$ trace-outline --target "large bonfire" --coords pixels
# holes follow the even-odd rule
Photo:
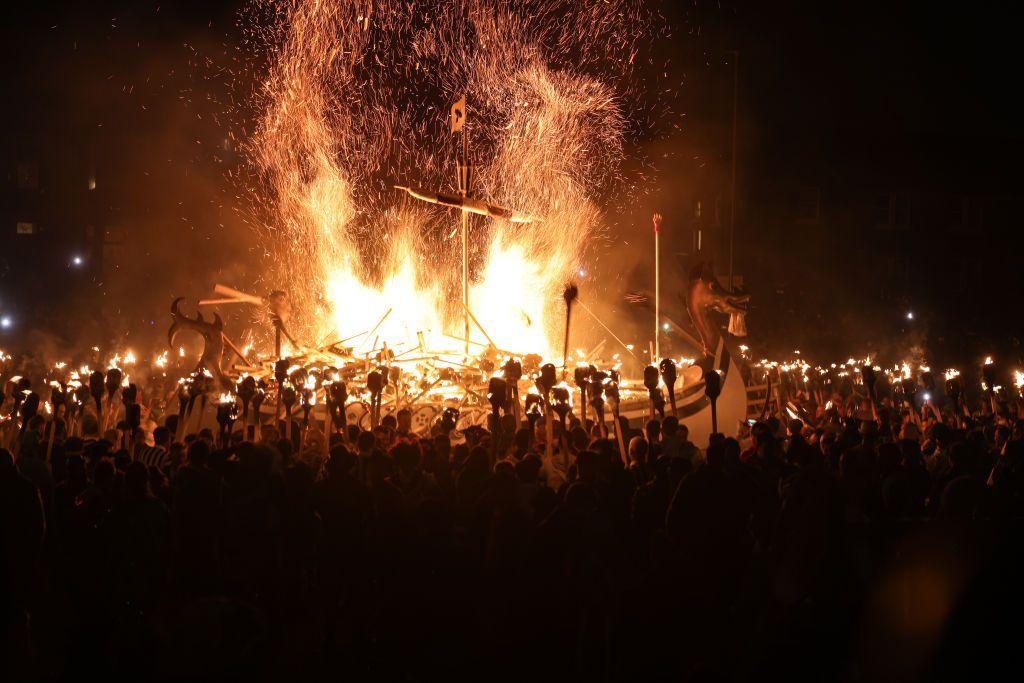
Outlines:
[[[476,217],[470,224],[470,308],[478,321],[472,333],[482,343],[481,327],[499,349],[548,355],[558,346],[560,292],[602,232],[602,200],[617,183],[630,123],[626,115],[631,68],[645,26],[636,3],[624,0],[596,3],[504,0],[428,1],[285,0],[260,6],[272,21],[257,33],[272,58],[259,94],[259,122],[245,149],[252,168],[260,233],[270,260],[266,288],[288,288],[294,297],[297,330],[320,341],[366,333],[390,310],[375,334],[395,348],[416,345],[421,335],[432,348],[455,347],[462,334],[460,217],[457,211],[417,201],[393,188],[396,183],[453,192],[461,133],[470,136],[473,196],[544,220],[528,223]],[[465,93],[470,115],[464,133],[451,132],[448,107]]]

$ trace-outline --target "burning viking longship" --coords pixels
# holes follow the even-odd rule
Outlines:
[[[611,434],[610,423],[617,414],[639,426],[645,419],[673,414],[686,424],[695,443],[706,443],[712,431],[711,404],[705,384],[706,372],[717,372],[723,386],[717,402],[718,428],[731,433],[748,414],[747,389],[735,337],[745,334],[743,320],[747,298],[725,292],[707,269],[699,267],[691,273],[685,302],[696,337],[680,328],[679,333],[700,360],[679,366],[669,358],[647,368],[642,379],[620,376],[615,362],[588,359],[572,367],[575,387],[544,378],[557,376],[558,369],[536,354],[514,355],[488,343],[468,358],[454,349],[413,348],[412,353],[394,353],[384,342],[364,352],[355,351],[359,344],[291,348],[287,357],[270,358],[255,366],[225,337],[219,315],[210,323],[200,315],[191,319],[180,312],[180,299],[172,303],[171,345],[184,328],[200,333],[205,345],[193,378],[179,389],[194,407],[197,380],[206,377],[211,389],[224,392],[221,403],[233,403],[246,393],[243,384],[270,397],[251,415],[254,422],[269,418],[290,424],[322,424],[327,431],[335,431],[350,423],[370,430],[385,416],[406,408],[412,412],[412,430],[426,433],[440,421],[451,420],[450,426],[462,431],[474,426],[492,427],[491,416],[511,415],[517,420],[552,409],[563,418],[570,411],[598,422]],[[220,286],[218,293],[232,296],[203,302],[268,303],[262,299]],[[216,403],[188,418],[182,401],[182,417],[196,426],[205,421],[212,426],[216,416]],[[730,323],[727,330],[712,317],[714,312],[728,314]],[[236,358],[225,368],[225,349]]]

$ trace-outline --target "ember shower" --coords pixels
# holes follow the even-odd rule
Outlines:
[[[290,290],[298,329],[319,339],[342,338],[370,330],[390,308],[391,312],[375,334],[393,346],[414,345],[420,332],[433,349],[457,345],[443,335],[461,336],[459,212],[417,201],[392,188],[396,183],[453,193],[459,141],[448,125],[450,105],[467,94],[474,196],[544,220],[526,225],[474,216],[470,229],[470,309],[500,349],[546,353],[555,346],[561,317],[560,292],[602,233],[602,200],[617,187],[630,121],[630,72],[646,30],[638,5],[622,0],[597,3],[489,0],[417,2],[413,1],[293,0],[258,6],[270,24],[254,28],[258,38],[269,50],[272,61],[258,94],[259,122],[245,149],[253,174],[260,237],[271,262],[264,286]]]

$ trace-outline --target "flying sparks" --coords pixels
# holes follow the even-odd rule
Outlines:
[[[561,317],[558,294],[568,277],[578,270],[604,228],[600,200],[620,181],[633,92],[628,76],[649,25],[637,1],[627,0],[570,4],[549,0],[510,3],[503,0],[432,1],[266,0],[267,15],[279,18],[257,36],[271,51],[272,65],[259,93],[259,122],[245,149],[254,174],[255,219],[267,253],[273,260],[267,280],[303,284],[292,288],[297,329],[319,338],[352,336],[369,329],[390,310],[376,334],[390,344],[414,346],[422,333],[434,349],[446,335],[460,334],[459,258],[457,211],[413,200],[392,188],[395,183],[439,189],[452,186],[458,144],[445,125],[450,103],[466,92],[471,112],[465,127],[472,141],[473,201],[515,209],[515,215],[492,211],[471,225],[470,308],[478,321],[473,337],[513,351],[551,352]],[[521,216],[544,216],[543,222],[523,222]]]

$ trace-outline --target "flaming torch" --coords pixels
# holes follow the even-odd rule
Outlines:
[[[89,377],[89,387],[91,396],[95,402],[96,410],[96,418],[101,432],[104,428],[104,414],[102,408],[102,402],[105,389],[105,376],[102,371],[96,370],[91,373]]]
[[[578,288],[574,283],[569,283],[562,294],[566,305],[566,318],[565,333],[563,351],[562,380],[565,380],[567,372],[567,364],[571,315],[573,304],[578,298],[579,293]]]
[[[219,436],[220,443],[222,448],[228,447],[233,426],[239,415],[238,405],[233,396],[229,393],[221,393],[217,406],[216,419],[220,427]]]
[[[534,437],[536,423],[542,416],[543,401],[538,393],[528,393],[525,400],[524,410],[530,429],[530,434],[531,442]]]
[[[536,385],[540,393],[544,406],[545,428],[545,457],[549,463],[553,455],[553,420],[552,409],[550,401],[551,392],[556,382],[556,370],[553,364],[548,363],[541,366],[538,377],[536,379]]]
[[[288,378],[288,372],[289,364],[287,359],[280,358],[275,362],[274,369],[274,375],[276,383],[276,394],[275,421],[279,418],[281,411],[283,395],[283,391],[285,382]]]
[[[936,389],[935,378],[929,366],[921,366],[921,383],[925,390],[925,402],[930,402],[935,393]]]
[[[674,416],[678,418],[675,393],[675,385],[677,377],[677,367],[674,361],[670,358],[664,358],[659,364],[662,379],[667,389],[672,410]]]
[[[79,382],[78,387],[75,389],[73,406],[75,414],[76,429],[80,435],[81,430],[81,422],[85,412],[85,407],[88,403],[91,397],[89,384]]]
[[[40,404],[40,397],[34,392],[28,391],[21,405],[21,423],[18,435],[18,440],[15,446],[15,453],[18,453],[22,444],[22,438],[27,428],[29,422],[38,412]]]
[[[914,408],[914,396],[918,387],[912,376],[911,369],[907,363],[903,363],[901,368],[902,376],[900,383],[904,401],[912,408]]]
[[[67,395],[64,387],[61,382],[55,381],[51,381],[50,403],[52,407],[52,415],[48,425],[50,426],[47,442],[45,461],[49,463],[51,459],[58,419],[61,407],[65,407],[65,418],[67,414],[66,404],[67,400]]]
[[[600,371],[596,371],[592,373],[591,388],[591,404],[594,409],[600,436],[603,438],[607,435],[606,431],[604,411],[605,400],[604,396],[605,388],[605,382],[608,378],[607,373]]]
[[[315,374],[309,374],[306,378],[301,391],[301,399],[303,414],[303,432],[308,431],[309,425],[309,416],[316,404],[317,378]]]
[[[709,369],[704,373],[705,390],[705,394],[709,400],[711,407],[712,433],[718,433],[717,410],[717,399],[721,392],[721,377],[715,369]]]
[[[571,402],[571,398],[568,387],[563,384],[565,383],[561,383],[552,389],[552,409],[559,417],[563,430],[563,434],[567,432],[566,418],[572,407]]]
[[[325,384],[328,413],[328,441],[336,423],[340,426],[343,440],[348,441],[347,425],[346,404],[348,396],[346,383],[341,380],[339,375],[335,374],[331,380]]]
[[[619,381],[618,375],[614,370],[610,377],[610,381],[606,388],[606,392],[608,399],[608,403],[612,413],[613,419],[613,427],[621,459],[624,465],[628,465],[626,450],[621,430],[621,425],[619,419],[620,398],[618,381]]]
[[[994,394],[994,388],[997,384],[997,372],[992,356],[987,356],[982,367],[983,388],[990,397]]]
[[[179,403],[178,419],[175,440],[181,442],[184,436],[187,417],[186,417],[188,408],[191,404],[191,394],[192,384],[189,378],[181,378],[178,382],[177,394]]]
[[[586,419],[586,407],[588,403],[588,387],[590,383],[590,378],[592,373],[595,369],[589,365],[583,364],[576,367],[574,371],[574,380],[576,385],[580,391],[581,416],[585,425]]]
[[[284,438],[291,442],[292,440],[292,407],[295,403],[297,399],[297,393],[294,387],[289,384],[280,389],[280,399],[284,406]]]
[[[372,370],[366,377],[367,387],[371,397],[371,425],[374,429],[378,426],[380,418],[380,410],[382,394],[387,382],[387,375],[377,370]]]
[[[136,384],[130,384],[122,389],[121,398],[124,405],[126,429],[128,432],[128,445],[129,451],[134,457],[135,433],[141,424],[141,407],[138,403],[138,390]]]
[[[115,393],[120,389],[123,376],[122,370],[116,366],[111,366],[107,371],[105,378],[105,386],[107,394],[107,410],[103,420],[103,426],[105,430],[110,422],[116,415],[116,407],[113,401]]]
[[[255,378],[250,375],[246,375],[237,382],[236,392],[242,403],[242,410],[241,417],[245,439],[250,439],[249,432],[249,413],[250,405],[256,395],[257,385]]]
[[[644,368],[644,386],[648,389],[651,404],[650,411],[650,419],[655,419],[656,412],[663,420],[665,401],[659,386],[660,375],[659,370],[655,365],[649,365]]]
[[[520,361],[513,358],[509,358],[504,365],[503,371],[509,390],[509,401],[511,402],[517,430],[520,423],[520,415],[519,382],[523,375],[523,368]]]
[[[960,378],[960,371],[951,368],[946,370],[944,374],[946,393],[951,400],[955,409],[959,414],[959,403],[962,392],[962,384]]]
[[[267,386],[265,381],[261,379],[257,383],[256,391],[252,398],[253,412],[254,416],[253,435],[251,438],[255,439],[255,432],[261,423],[260,412],[262,404],[266,397]],[[276,422],[276,414],[275,419]]]
[[[866,388],[867,395],[873,407],[876,400],[876,389],[877,377],[874,368],[869,358],[861,368],[861,374],[863,382]]]
[[[501,412],[508,413],[508,387],[505,379],[494,375],[488,382],[487,398],[492,408],[491,418],[492,448],[492,462],[497,459],[499,448],[499,438],[502,434],[501,423]]]

